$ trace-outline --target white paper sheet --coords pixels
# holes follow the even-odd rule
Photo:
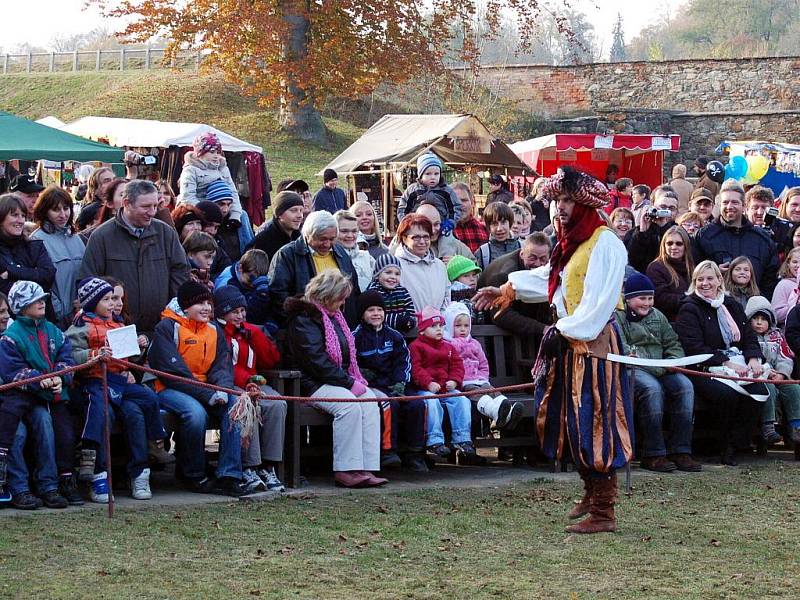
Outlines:
[[[112,351],[112,357],[122,359],[138,355],[140,351],[138,344],[138,337],[135,324],[107,331],[107,338],[108,344]]]

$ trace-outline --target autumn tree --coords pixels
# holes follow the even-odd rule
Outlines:
[[[609,58],[610,62],[624,62],[626,58],[622,16],[618,12],[616,22],[612,33],[613,39]]]
[[[322,142],[327,136],[318,108],[328,96],[355,98],[371,93],[381,82],[402,83],[411,79],[423,79],[442,74],[451,62],[467,63],[476,69],[480,59],[480,46],[473,41],[478,2],[466,0],[137,0],[89,0],[104,7],[109,16],[126,16],[130,23],[122,33],[130,41],[144,41],[156,35],[169,37],[168,57],[179,50],[189,48],[208,52],[209,63],[222,69],[228,79],[239,85],[245,92],[257,96],[263,105],[279,105],[281,125],[301,138]],[[479,4],[485,15],[483,37],[490,39],[498,35],[505,17],[518,23],[518,47],[523,51],[531,46],[536,29],[525,25],[537,22],[545,8],[538,0],[485,0]],[[452,44],[455,32],[461,32],[461,43],[457,48]],[[568,25],[559,20],[559,30],[569,36]]]

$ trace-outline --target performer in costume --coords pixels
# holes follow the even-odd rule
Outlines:
[[[476,307],[500,306],[501,311],[515,299],[527,302],[551,302],[557,321],[545,334],[534,370],[536,431],[544,453],[550,458],[559,459],[567,443],[584,485],[584,496],[569,514],[569,518],[589,517],[566,529],[571,533],[594,533],[617,530],[614,509],[617,490],[616,470],[628,463],[632,456],[632,391],[625,366],[604,360],[607,353],[622,354],[622,343],[612,317],[620,299],[627,256],[625,247],[596,211],[610,199],[606,187],[590,176],[569,167],[562,167],[542,188],[543,199],[556,204],[560,234],[549,264],[536,269],[512,273],[503,288],[484,288],[476,297]]]

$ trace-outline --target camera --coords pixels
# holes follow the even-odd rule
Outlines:
[[[764,218],[764,225],[767,227],[772,227],[776,223],[787,226],[791,226],[793,224],[791,222],[785,219],[778,217],[779,209],[775,207],[769,207],[766,211]]]
[[[662,218],[669,218],[672,216],[672,212],[668,209],[659,209],[655,207],[651,207],[646,210],[645,214],[648,218],[652,220]]]
[[[155,165],[158,157],[150,155],[143,155],[137,152],[129,150],[125,152],[124,159],[125,164],[130,166],[149,165]]]

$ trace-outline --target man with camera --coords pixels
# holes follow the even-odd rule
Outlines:
[[[668,229],[674,225],[674,220],[678,214],[678,198],[674,192],[657,188],[653,198],[653,205],[642,210],[640,214],[637,227],[629,233],[626,242],[629,258],[629,264],[639,272],[644,273],[647,267],[658,255],[661,238]]]
[[[723,184],[718,198],[720,207],[720,216],[701,230],[695,238],[694,258],[696,263],[708,259],[717,263],[723,273],[728,270],[730,261],[739,256],[745,256],[750,259],[754,270],[753,274],[762,295],[770,298],[777,281],[777,274],[779,267],[777,248],[768,231],[761,227],[755,227],[744,214],[745,193],[740,183],[730,178]]]
[[[762,228],[769,233],[779,249],[788,250],[792,248],[792,240],[795,224],[788,220],[779,217],[779,209],[774,206],[775,198],[771,189],[757,185],[746,192],[745,197],[745,209],[747,218],[754,226]]]

